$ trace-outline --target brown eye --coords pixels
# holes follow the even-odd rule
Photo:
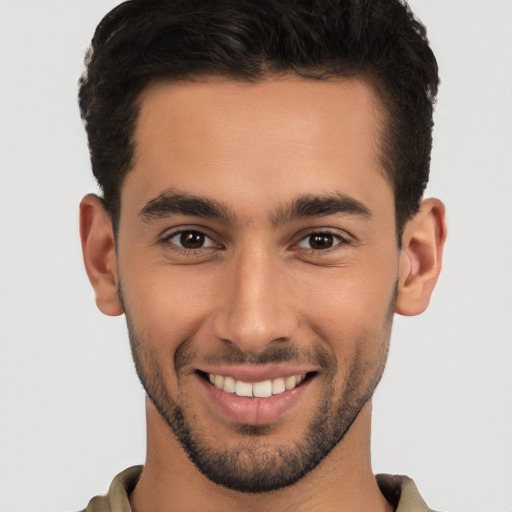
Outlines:
[[[308,249],[318,251],[326,250],[336,246],[337,245],[341,244],[346,241],[339,236],[331,233],[325,232],[320,232],[318,233],[312,233],[302,239],[297,245],[301,248]]]
[[[168,238],[166,241],[183,249],[192,250],[196,250],[216,246],[215,242],[209,237],[205,234],[199,231],[194,230],[190,230],[186,231],[182,231],[174,234]]]
[[[329,234],[314,234],[309,237],[309,243],[311,248],[318,250],[327,249],[333,246],[334,244],[333,236]]]
[[[205,234],[198,232],[192,231],[190,232],[185,232],[181,233],[180,238],[180,242],[183,247],[189,249],[196,249],[200,248],[204,245],[205,239]]]

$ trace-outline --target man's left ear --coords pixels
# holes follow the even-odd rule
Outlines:
[[[427,307],[441,270],[443,250],[447,232],[445,217],[445,208],[442,202],[436,199],[427,199],[422,202],[419,211],[406,225],[402,239],[402,247],[400,255],[398,292],[396,304],[396,313],[408,316],[417,315],[423,312]]]

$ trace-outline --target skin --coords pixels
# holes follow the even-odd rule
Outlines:
[[[130,499],[134,511],[179,510],[312,510],[392,511],[377,487],[370,464],[371,395],[384,369],[394,311],[412,316],[425,310],[439,273],[446,231],[443,206],[437,199],[424,201],[419,213],[406,225],[401,250],[397,247],[393,190],[382,166],[379,143],[385,120],[371,87],[359,79],[320,82],[285,76],[250,85],[219,79],[190,83],[159,83],[146,90],[140,98],[140,112],[135,135],[136,150],[133,165],[121,188],[121,211],[116,251],[111,221],[96,196],[86,196],[81,205],[81,231],[85,262],[99,308],[107,315],[126,313],[137,368],[151,399],[147,399],[148,451],[144,472]],[[244,493],[211,480],[187,456],[172,421],[178,409],[184,417],[192,438],[215,454],[235,454],[242,475],[267,464],[265,472],[283,466],[276,449],[293,451],[314,430],[324,428],[332,444],[318,466],[292,483],[270,493]],[[279,374],[311,373],[293,404],[268,421],[251,409],[242,419],[227,416],[212,396],[210,385],[197,374],[262,370]],[[310,202],[312,196],[325,205],[327,197],[345,200],[326,213],[310,207],[306,215],[290,214],[299,200]],[[175,209],[176,197],[206,200],[216,206],[216,216],[194,207]],[[181,246],[184,232],[200,243],[196,249]]]

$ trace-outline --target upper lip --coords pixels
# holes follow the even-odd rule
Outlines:
[[[236,380],[251,383],[289,377],[295,375],[304,375],[311,372],[318,371],[314,368],[302,366],[279,365],[272,364],[254,366],[248,365],[217,365],[213,366],[205,365],[196,369],[199,371],[207,374],[220,375],[226,377],[231,377]]]

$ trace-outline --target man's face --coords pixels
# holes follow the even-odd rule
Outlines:
[[[338,444],[372,394],[384,368],[391,327],[398,270],[393,191],[381,163],[379,144],[382,117],[375,94],[360,80],[324,82],[287,78],[248,84],[216,79],[197,83],[156,84],[144,92],[136,132],[134,166],[122,185],[117,255],[120,285],[137,370],[149,396],[197,467],[213,481],[240,491],[261,492],[292,484],[314,467]]]

